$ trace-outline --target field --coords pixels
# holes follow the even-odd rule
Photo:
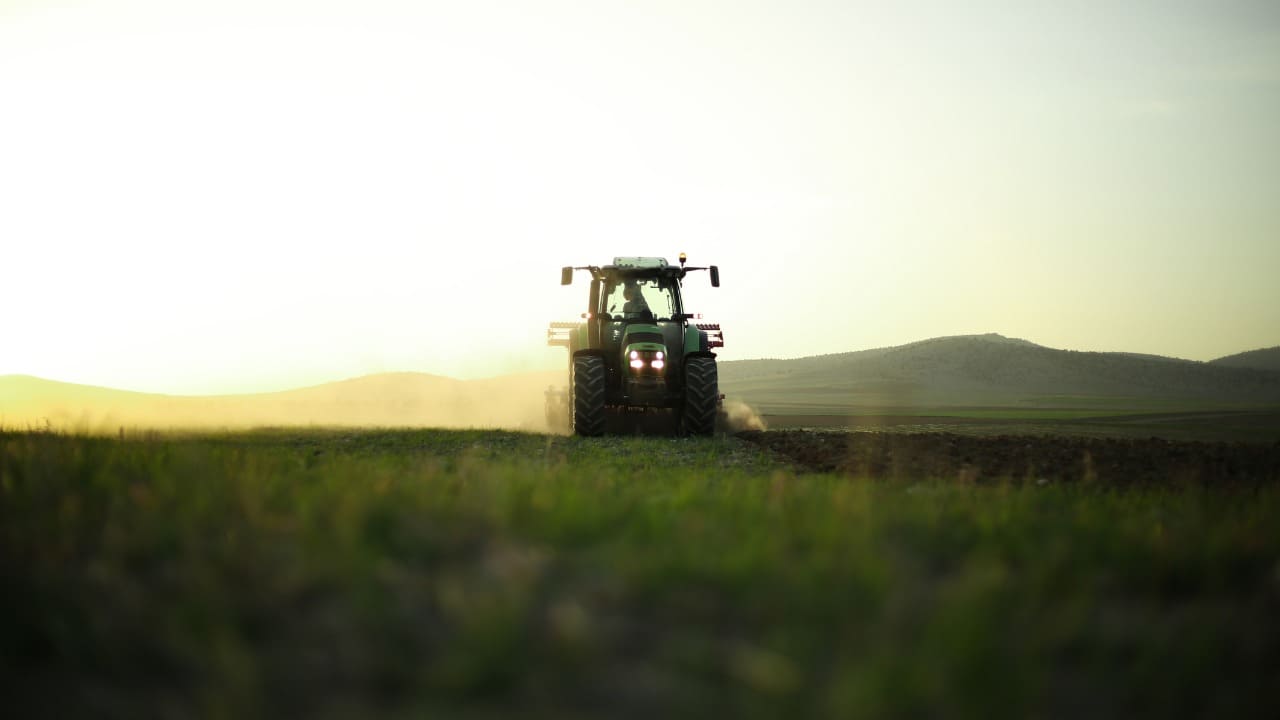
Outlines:
[[[858,412],[824,413],[805,412],[765,414],[761,417],[770,429],[817,429],[903,433],[931,433],[944,432],[972,436],[1017,435],[1042,435],[1105,438],[1160,438],[1176,440],[1271,442],[1280,441],[1280,409],[1269,407],[1242,409],[1221,408],[1207,409],[1161,409],[1140,406],[1109,409],[1089,409],[982,407],[954,407],[879,409]]]
[[[1280,704],[1280,443],[1182,442],[1122,433],[1114,438],[956,431],[944,432],[831,432],[776,430],[695,440],[652,437],[585,439],[496,431],[294,429],[91,437],[32,431],[0,433],[0,669],[9,717],[708,717],[1275,717]]]

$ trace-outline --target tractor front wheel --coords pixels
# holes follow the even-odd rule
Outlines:
[[[603,357],[587,355],[574,358],[573,379],[573,429],[580,436],[598,436],[604,433],[605,425],[606,372]]]
[[[685,397],[681,420],[682,431],[688,435],[708,436],[714,433],[719,398],[718,387],[718,372],[715,359],[707,357],[691,357],[685,361]]]

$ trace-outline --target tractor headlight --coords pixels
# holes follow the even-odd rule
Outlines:
[[[634,373],[644,373],[649,370],[655,373],[660,373],[664,370],[666,363],[666,356],[663,350],[631,350],[627,352],[626,362]]]

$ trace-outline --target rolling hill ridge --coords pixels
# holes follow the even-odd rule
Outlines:
[[[1280,353],[1279,347],[1202,362],[1119,352],[1084,352],[1055,349],[995,334],[935,338],[899,346],[803,358],[725,361],[720,364],[720,388],[730,398],[771,414],[842,414],[877,410],[952,407],[1201,409],[1280,406],[1280,370],[1260,368]],[[379,374],[279,392],[205,397],[150,394],[71,384],[20,375],[0,376],[0,426],[15,428],[47,425],[103,431],[125,426],[194,427],[236,427],[274,425],[326,425],[545,428],[543,410],[544,390],[567,382],[562,371],[544,371],[467,381],[415,372]]]
[[[120,427],[235,427],[301,425],[481,427],[540,430],[544,428],[543,392],[551,380],[547,373],[517,374],[482,380],[465,381],[422,373],[403,372],[378,374],[280,392],[221,396],[179,396],[143,393],[64,383],[22,375],[0,376],[0,426],[14,428],[52,426],[93,431],[108,431]]]
[[[1210,361],[1210,364],[1225,367],[1239,367],[1280,371],[1280,346],[1272,347],[1244,352],[1223,357]]]
[[[894,347],[788,360],[754,360],[722,363],[720,387],[738,398],[773,412],[832,409],[851,406],[870,407],[1078,404],[1118,403],[1125,399],[1193,405],[1280,404],[1280,371],[1117,352],[1085,352],[1053,349],[1022,340],[989,334],[936,338]]]

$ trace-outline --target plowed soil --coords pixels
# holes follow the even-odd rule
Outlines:
[[[763,446],[805,470],[887,479],[954,479],[963,481],[1064,482],[1096,482],[1112,484],[1176,484],[1197,483],[1215,485],[1271,483],[1280,481],[1280,443],[1199,442],[1151,439],[1008,435],[980,437],[950,433],[838,432],[803,430],[742,432],[737,437]]]

